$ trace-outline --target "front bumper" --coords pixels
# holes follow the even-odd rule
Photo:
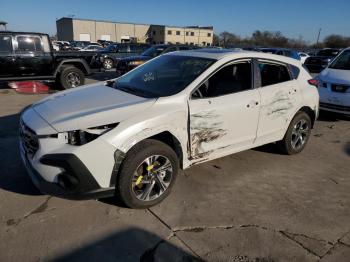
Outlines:
[[[350,115],[350,93],[345,93],[335,92],[331,90],[330,84],[327,84],[327,88],[323,87],[319,87],[318,89],[320,97],[320,108],[321,110]]]
[[[59,135],[52,134],[53,130],[49,126],[31,107],[22,113],[20,127],[20,137],[19,141],[21,158],[35,186],[43,193],[71,199],[89,199],[106,197],[114,195],[114,187],[111,186],[110,182],[114,164],[114,155],[115,149],[111,146],[103,141],[94,141],[82,146],[72,146],[65,143]],[[43,134],[50,134],[51,131],[51,135],[47,136]]]
[[[50,182],[46,181],[32,165],[24,149],[22,142],[20,142],[20,151],[22,160],[31,179],[34,185],[44,194],[52,195],[64,198],[77,200],[88,199],[96,199],[106,197],[114,196],[114,188],[101,188],[85,166],[75,155],[69,154],[61,154],[45,155],[39,160],[44,164],[62,168],[62,172],[57,177],[57,182]]]

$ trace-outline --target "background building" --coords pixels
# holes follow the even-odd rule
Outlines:
[[[132,42],[157,44],[166,43],[188,44],[206,46],[212,45],[213,39],[213,27],[201,27],[197,26],[181,27],[177,27],[162,25],[139,24],[131,23],[116,22],[92,20],[64,17],[56,21],[58,40],[65,41],[86,41],[95,42],[98,40],[106,40],[116,42]]]

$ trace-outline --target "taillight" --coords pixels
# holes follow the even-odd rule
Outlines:
[[[318,87],[319,82],[317,82],[319,81],[315,79],[312,79],[308,80],[308,82],[309,84],[314,86],[317,87]]]

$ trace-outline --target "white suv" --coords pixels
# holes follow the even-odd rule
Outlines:
[[[315,82],[297,60],[275,55],[253,52],[204,49],[194,51],[174,52],[155,58],[115,80],[81,87],[54,94],[29,107],[21,114],[20,127],[20,146],[23,160],[35,185],[44,193],[70,198],[98,198],[117,194],[129,208],[146,208],[163,200],[170,192],[179,171],[196,164],[269,143],[275,142],[287,154],[299,153],[305,147],[318,112],[319,98]]]
[[[350,48],[347,48],[338,55],[329,66],[318,75],[317,78],[319,82],[320,108],[322,110],[345,114],[350,116],[350,52]]]

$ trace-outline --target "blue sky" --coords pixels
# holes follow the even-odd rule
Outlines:
[[[349,0],[269,0],[204,0],[200,1],[188,0],[161,1],[149,0],[114,1],[110,0],[86,0],[82,1],[66,0],[53,1],[25,0],[2,0],[0,7],[0,20],[8,21],[8,30],[36,31],[56,34],[55,20],[64,16],[72,15],[81,18],[159,24],[177,25],[181,26],[190,25],[213,25],[216,33],[226,30],[244,37],[251,34],[255,29],[264,30],[281,31],[285,36],[297,38],[301,36],[309,42],[314,42],[317,36],[318,29],[322,28],[321,38],[329,34],[335,33],[350,36],[349,16],[350,4]]]

